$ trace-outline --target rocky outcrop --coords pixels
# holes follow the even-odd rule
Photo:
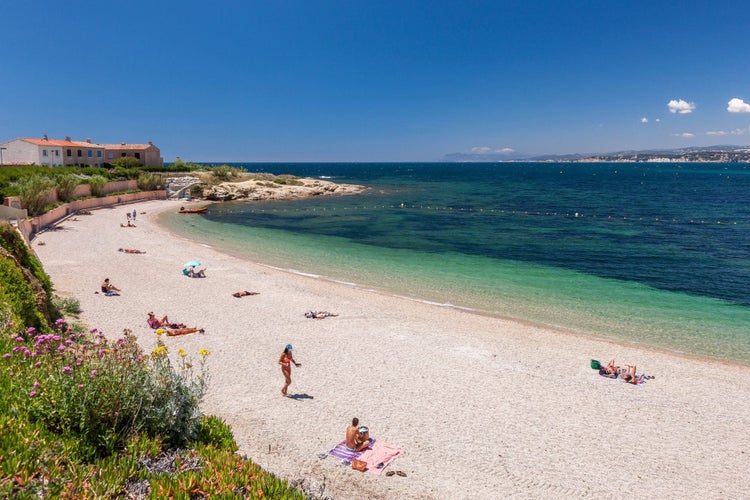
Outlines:
[[[296,178],[292,179],[260,180],[256,179],[239,182],[226,182],[213,186],[204,189],[203,195],[206,199],[215,201],[246,200],[267,200],[271,199],[286,200],[328,195],[343,195],[359,193],[367,189],[366,186],[334,183],[317,179]]]

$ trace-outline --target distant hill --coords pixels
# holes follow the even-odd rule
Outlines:
[[[481,154],[477,153],[454,153],[445,155],[442,160],[446,162],[505,162],[509,161],[558,162],[700,162],[742,163],[750,162],[750,146],[719,145],[704,147],[691,147],[672,149],[631,150],[607,153],[589,154],[545,155],[525,155],[521,153],[506,154],[494,153]]]

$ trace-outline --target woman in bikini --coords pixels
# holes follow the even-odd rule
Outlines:
[[[161,327],[169,327],[170,325],[168,318],[166,315],[160,320],[156,318],[154,312],[148,312],[148,317],[147,322],[149,326],[153,329],[157,329]]]
[[[291,364],[293,363],[295,367],[299,367],[302,365],[296,362],[293,357],[292,352],[292,344],[287,344],[283,352],[279,358],[278,362],[281,366],[281,370],[285,378],[285,385],[282,387],[281,392],[283,396],[287,396],[287,390],[291,382]]]

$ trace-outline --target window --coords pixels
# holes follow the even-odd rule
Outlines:
[[[45,149],[43,150],[42,151],[42,155],[45,157],[49,156],[48,155],[48,151]]]
[[[126,157],[127,155],[127,154],[123,152],[122,154],[121,152],[121,157]]]
[[[114,155],[111,151],[107,153],[107,157],[108,159],[112,159]]]
[[[77,155],[78,157],[82,157],[82,150],[80,149],[77,150]]]
[[[93,156],[93,154],[92,150],[88,150],[87,152],[87,156],[90,158],[94,157]]]
[[[140,159],[140,154],[139,152],[135,152],[134,154],[135,158]]]
[[[97,158],[101,158],[102,156],[102,152],[103,151],[99,150],[97,152]]]
[[[67,155],[68,157],[72,156],[72,151],[71,149],[67,149]]]
[[[60,152],[59,150],[55,150],[54,152],[56,157],[59,157],[60,156]]]

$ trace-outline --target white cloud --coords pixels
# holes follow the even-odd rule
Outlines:
[[[727,135],[727,132],[723,131],[708,131],[707,130],[706,135],[713,136],[723,136]]]
[[[742,99],[738,98],[732,98],[728,103],[727,111],[734,113],[750,113],[750,104],[746,103]]]
[[[691,113],[697,106],[693,103],[685,101],[681,99],[679,100],[670,100],[668,104],[669,109],[671,113],[686,114]]]
[[[649,121],[647,117],[644,117],[640,119],[641,123],[648,123],[648,121]]]
[[[485,146],[481,147],[473,147],[471,150],[472,153],[477,154],[485,154],[496,153],[505,154],[514,153],[515,151],[514,149],[510,148],[495,149],[488,147]]]
[[[689,132],[686,132],[679,134],[679,137],[686,138],[691,138],[695,137],[695,134]]]
[[[660,118],[658,118],[654,121],[659,122],[660,122]]]

